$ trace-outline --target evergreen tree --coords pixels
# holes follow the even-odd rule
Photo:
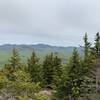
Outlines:
[[[62,71],[62,64],[61,60],[58,56],[53,54],[52,52],[50,55],[47,55],[43,63],[43,75],[44,83],[48,86],[55,86],[53,87],[57,86],[58,81],[61,77]]]
[[[99,33],[100,32],[96,33],[95,40],[94,47],[91,48],[91,52],[92,56],[94,56],[93,62],[94,60],[93,64],[94,63],[93,67],[94,66],[92,69],[93,71],[92,72],[92,76],[94,80],[93,79],[92,85],[96,86],[95,87],[94,92],[98,94],[99,78],[97,77],[99,77],[98,73],[98,69],[99,68],[95,67],[100,65],[96,62],[100,62],[99,58],[100,60],[100,37]]]
[[[20,67],[20,59],[19,54],[16,48],[13,48],[12,53],[12,55],[9,61],[10,64],[8,64],[14,68],[14,69]]]
[[[99,31],[96,35],[95,41],[94,50],[96,58],[100,58],[100,38]]]
[[[10,59],[9,60],[9,64],[5,64],[5,68],[3,70],[9,80],[14,81],[15,79],[15,77],[13,73],[21,67],[20,59],[19,54],[17,50],[18,49],[13,48],[12,53],[12,55]]]
[[[70,91],[71,98],[74,98],[72,99],[77,100],[80,95],[81,91],[80,88],[81,90],[81,86],[83,81],[82,68],[80,58],[77,50],[75,48],[74,50],[69,64],[69,73],[68,71],[69,75],[70,80],[69,78],[70,83],[70,87],[71,87],[69,91]]]
[[[26,100],[32,99],[33,100],[34,100],[35,96],[35,94],[39,92],[40,90],[40,84],[39,83],[35,83],[31,81],[31,79],[30,74],[20,69],[21,70],[17,70],[13,73],[16,78],[15,77],[15,81],[9,81],[5,84],[7,84],[4,88],[5,93],[9,94],[11,97],[15,98],[15,100],[23,100],[24,97],[28,98]],[[23,99],[18,99],[21,98]]]
[[[46,86],[51,86],[51,85],[53,81],[54,72],[53,63],[53,53],[51,53],[51,54],[46,56],[44,61],[43,64],[43,81]]]
[[[91,51],[91,45],[89,41],[88,43],[88,38],[87,34],[85,34],[84,39],[84,58],[82,62],[83,71],[82,71],[84,75],[84,83],[82,89],[83,87],[83,94],[85,98],[88,98],[88,95],[91,94],[91,93],[93,89],[92,85],[94,84],[92,84],[94,80],[94,73],[93,75],[94,70],[93,65],[93,61],[94,57],[92,52]]]
[[[93,56],[91,54],[91,44],[92,43],[88,42],[88,37],[86,32],[85,35],[83,39],[84,41],[84,53],[83,51],[84,55],[83,64],[82,64],[84,68],[84,72],[85,74],[88,73],[89,73],[89,72],[92,67],[93,60],[92,62]],[[91,68],[90,69],[90,67],[91,67]]]
[[[99,33],[100,32],[96,33],[94,46],[92,47],[91,48],[91,56],[92,54],[94,61],[96,59],[100,59],[100,37]]]
[[[60,58],[56,55],[57,56],[54,56],[53,64],[55,71],[55,75],[60,76],[62,73],[62,62]]]
[[[60,58],[56,55],[53,57],[53,65],[54,71],[53,82],[54,86],[57,86],[63,72],[62,71],[62,62]]]
[[[80,59],[77,49],[74,49],[72,56],[68,65],[68,68],[65,74],[62,78],[59,83],[58,90],[57,88],[58,92],[59,95],[61,99],[62,97],[63,99],[64,100],[78,100],[79,95],[80,97],[81,91],[81,86],[83,81],[82,68]]]
[[[39,60],[36,55],[34,51],[33,51],[31,56],[28,60],[28,64],[27,62],[28,67],[28,71],[30,74],[33,82],[37,82],[41,81],[41,66],[39,64]]]
[[[87,61],[88,57],[90,53],[90,49],[91,45],[89,41],[88,43],[88,37],[86,32],[85,35],[83,39],[84,39],[84,61]]]

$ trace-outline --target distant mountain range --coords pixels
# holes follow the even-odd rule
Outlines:
[[[31,45],[22,45],[24,44],[20,45],[16,45],[6,44],[4,45],[0,45],[0,64],[3,65],[5,63],[7,63],[9,58],[10,58],[12,51],[13,47],[14,48],[18,49],[19,52],[23,62],[27,60],[27,59],[31,54],[33,50],[35,51],[37,55],[41,60],[42,62],[43,60],[43,59],[46,55],[51,53],[52,52],[56,54],[58,54],[58,56],[64,61],[62,62],[66,62],[69,57],[70,55],[71,57],[72,52],[75,47],[71,46],[67,47],[53,46],[43,44]],[[78,50],[81,55],[82,53],[82,47],[77,47]]]

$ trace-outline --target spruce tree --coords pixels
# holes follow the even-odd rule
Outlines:
[[[83,39],[84,41],[84,50],[83,54],[84,52],[84,56],[83,63],[85,73],[84,71],[85,74],[86,72],[89,73],[89,72],[92,67],[92,59],[93,57],[91,53],[91,44],[88,40],[88,37],[86,32],[85,35]],[[91,68],[90,69],[90,67],[91,67]]]
[[[99,31],[96,35],[95,39],[95,43],[94,48],[96,58],[100,58],[100,38]]]
[[[53,64],[55,72],[55,75],[59,77],[61,76],[62,72],[62,62],[60,58],[56,55],[57,56],[54,56]]]
[[[66,72],[63,76],[59,83],[57,90],[58,92],[59,98],[62,98],[64,100],[78,100],[78,98],[81,94],[81,86],[83,81],[82,68],[81,64],[80,57],[76,48],[73,50],[72,58],[71,56],[69,63],[68,62],[68,66]]]
[[[16,48],[13,48],[12,52],[12,56],[10,57],[9,62],[8,64],[5,64],[5,68],[3,70],[9,80],[14,81],[15,79],[15,77],[13,73],[17,70],[21,68],[20,57],[18,52]]]
[[[51,86],[51,85],[53,81],[54,72],[53,63],[53,53],[51,53],[51,54],[46,56],[44,61],[43,64],[43,83],[47,86]]]
[[[92,74],[93,79],[94,79],[92,84],[95,86],[95,91],[94,92],[98,93],[99,80],[98,76],[99,78],[98,71],[98,67],[95,66],[98,66],[99,66],[97,62],[100,62],[100,36],[99,31],[97,34],[96,32],[95,40],[94,47],[91,48],[91,52],[92,56],[94,56],[93,62],[94,60],[94,65],[93,66],[95,67],[91,68],[93,69]]]
[[[19,54],[16,48],[13,48],[12,53],[12,55],[10,59],[9,60],[10,66],[14,67],[12,68],[16,68],[20,67],[20,59]]]
[[[71,59],[69,63],[69,73],[68,71],[69,75],[70,80],[69,78],[70,84],[70,88],[71,86],[70,91],[71,98],[73,98],[75,100],[77,100],[80,95],[80,91],[83,80],[82,71],[81,61],[78,53],[77,49],[75,48],[72,55]]]
[[[54,71],[53,82],[54,86],[56,86],[57,88],[58,83],[61,78],[63,72],[62,71],[62,60],[58,57],[57,53],[55,56],[54,54],[53,61],[53,65]]]
[[[88,37],[86,32],[85,35],[83,39],[84,39],[84,61],[87,61],[88,57],[90,53],[90,50],[91,44],[92,43],[88,42]]]
[[[40,80],[41,78],[41,69],[39,64],[39,60],[36,55],[34,51],[33,50],[31,57],[29,58],[27,63],[28,67],[28,71],[30,74],[33,82],[38,82],[42,80]]]
[[[62,73],[62,62],[60,58],[56,55],[55,56],[52,52],[50,55],[47,55],[43,63],[43,77],[44,83],[48,86],[52,86],[56,87],[58,83],[58,81],[61,77]]]
[[[84,60],[83,58],[82,63],[83,71],[82,71],[84,75],[84,84],[82,88],[83,88],[83,94],[85,98],[88,98],[88,94],[89,96],[93,91],[92,92],[93,89],[92,84],[93,86],[94,77],[95,77],[93,72],[94,72],[93,64],[94,60],[93,62],[94,57],[92,52],[91,49],[91,44],[92,43],[88,42],[88,38],[87,34],[85,34],[84,39],[84,53],[83,51],[84,55]]]

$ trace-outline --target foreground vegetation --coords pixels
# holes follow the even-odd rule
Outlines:
[[[91,94],[96,94],[96,95],[100,93],[99,86],[100,84],[98,83],[100,80],[99,80],[95,77],[97,76],[96,71],[96,63],[97,61],[100,62],[100,37],[99,33],[97,33],[95,38],[95,42],[93,46],[92,45],[88,40],[88,38],[87,34],[85,34],[84,39],[84,45],[83,47],[84,57],[81,57],[78,52],[76,47],[75,49],[74,49],[71,57],[67,63],[68,64],[63,64],[62,61],[63,60],[59,58],[57,54],[53,53],[47,55],[44,59],[43,63],[42,64],[38,61],[41,60],[36,56],[35,51],[33,51],[31,57],[28,58],[26,63],[24,65],[21,61],[21,58],[18,51],[15,48],[13,49],[11,58],[9,58],[9,63],[4,66],[3,68],[0,72],[0,100],[51,100],[49,99],[58,100],[90,100]],[[48,95],[43,93],[44,90],[48,90],[47,91],[52,93],[52,95]]]

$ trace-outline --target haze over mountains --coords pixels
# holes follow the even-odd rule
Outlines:
[[[9,44],[3,44],[5,45],[0,45],[0,60],[1,66],[5,63],[7,63],[9,58],[11,57],[12,49],[14,48],[18,49],[18,51],[21,57],[24,61],[23,61],[24,63],[31,54],[33,50],[36,52],[37,56],[42,60],[39,61],[43,61],[43,58],[48,54],[52,52],[55,54],[57,54],[60,58],[61,56],[61,58],[65,64],[67,60],[68,59],[72,52],[75,47],[71,46],[67,47],[62,47],[54,46],[43,44],[29,45],[21,44],[23,45],[19,45],[13,44],[15,45]],[[82,49],[81,47],[77,47],[78,50],[81,55],[82,53]]]

